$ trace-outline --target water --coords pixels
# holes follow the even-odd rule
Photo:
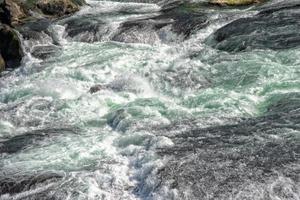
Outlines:
[[[167,26],[157,31],[150,29],[130,29],[121,40],[113,41],[122,23],[146,18],[159,16],[161,7],[155,4],[130,2],[90,1],[89,5],[73,16],[56,21],[50,25],[48,34],[40,40],[23,40],[27,53],[22,67],[14,71],[4,73],[0,80],[0,133],[1,171],[0,175],[1,199],[183,199],[249,199],[298,200],[300,196],[299,165],[299,137],[300,47],[295,47],[282,50],[256,49],[233,53],[218,50],[210,45],[209,39],[216,30],[236,19],[253,16],[258,13],[257,8],[237,9],[222,9],[210,6],[200,11],[206,13],[209,23],[186,38],[173,32],[171,27]],[[29,53],[35,46],[52,44],[54,40],[61,47],[57,53],[44,60],[35,58]],[[78,23],[83,19],[82,30],[91,22],[86,31],[77,33],[78,29],[73,29],[74,37],[69,37],[66,24],[74,19]],[[100,91],[91,94],[88,89],[99,84],[103,86]]]

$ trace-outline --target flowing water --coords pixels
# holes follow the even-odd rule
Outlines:
[[[272,1],[260,8],[252,7],[233,9],[205,6],[193,9],[207,17],[207,23],[187,36],[173,32],[168,25],[154,32],[149,24],[141,29],[131,29],[124,33],[119,33],[119,27],[126,22],[160,16],[163,5],[154,1],[141,3],[118,1],[89,1],[87,6],[73,16],[52,22],[48,29],[48,34],[43,33],[41,40],[24,39],[23,44],[27,54],[20,69],[3,73],[0,79],[0,199],[88,199],[92,200],[101,199],[225,199],[245,199],[300,200],[300,194],[300,111],[300,47],[278,48],[256,48],[260,39],[269,33],[254,35],[260,31],[235,36],[234,41],[239,43],[242,38],[258,37],[254,47],[241,51],[222,51],[211,42],[213,33],[225,25],[237,19],[256,16],[260,10],[285,1]],[[35,58],[30,53],[33,48],[54,43],[59,47],[54,55],[43,60]],[[300,28],[293,24],[284,24],[279,28],[270,30],[270,35],[280,31],[298,35]],[[67,30],[74,21],[79,24],[72,37],[68,36]],[[284,12],[289,16],[293,13],[299,14],[300,10],[296,7]],[[94,93],[88,92],[94,85],[101,85],[100,91]],[[89,22],[95,28],[77,32],[84,27]]]

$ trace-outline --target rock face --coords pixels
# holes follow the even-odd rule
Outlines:
[[[248,5],[256,3],[259,3],[263,1],[264,0],[211,0],[210,3],[213,4],[221,5],[236,6]]]
[[[61,16],[71,14],[77,12],[84,3],[83,1],[65,0],[39,0],[37,3],[37,8],[39,8],[44,14],[48,15]]]
[[[298,31],[300,27],[299,16],[300,18],[300,11],[299,2],[292,4],[290,3],[280,4],[271,8],[264,9],[257,15],[253,17],[239,19],[225,26],[218,30],[213,34],[211,42],[212,46],[221,50],[230,51],[230,52],[241,51],[249,49],[263,49],[267,48],[276,50],[292,48],[296,47],[300,45],[300,32]]]
[[[12,29],[9,26],[0,24],[0,39],[1,37],[0,46],[0,50],[2,57],[5,62],[5,66],[10,68],[14,68],[20,65],[21,63],[22,58],[24,54],[21,45],[21,43],[16,32]]]

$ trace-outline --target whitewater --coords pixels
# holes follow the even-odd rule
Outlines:
[[[26,53],[20,68],[2,73],[0,79],[0,200],[14,199],[91,200],[141,199],[148,200],[188,199],[217,200],[300,200],[300,46],[283,46],[276,38],[271,40],[272,34],[292,35],[300,33],[300,25],[289,21],[291,16],[300,16],[298,1],[270,1],[264,5],[238,8],[224,8],[212,6],[195,6],[206,1],[194,1],[192,6],[175,4],[175,8],[183,12],[195,12],[196,21],[191,22],[196,29],[191,29],[184,23],[175,28],[168,24],[172,14],[164,10],[171,1],[155,1],[135,2],[90,0],[86,6],[76,14],[53,21],[41,34],[40,38],[27,38],[23,36],[22,42]],[[247,34],[237,34],[219,45],[213,36],[223,27],[242,18],[254,19],[267,8],[279,5],[280,9],[274,10],[270,24],[261,24],[255,21],[242,27],[258,26],[262,28]],[[51,55],[40,58],[34,56],[36,49],[50,47]],[[273,27],[278,16],[280,20],[286,18],[288,23]],[[247,48],[233,49],[243,44],[247,44]],[[164,12],[168,13],[168,19],[161,17]],[[269,35],[264,31],[266,27],[270,29]],[[270,37],[266,43],[263,37]]]

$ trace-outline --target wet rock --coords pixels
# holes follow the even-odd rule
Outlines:
[[[43,13],[47,15],[60,16],[71,14],[77,12],[84,3],[84,1],[77,0],[79,1],[71,0],[39,0],[37,3],[37,8],[39,8]]]
[[[24,192],[35,188],[39,185],[43,184],[44,185],[57,182],[58,181],[62,178],[62,175],[56,173],[46,172],[36,173],[32,175],[28,175],[6,174],[0,174],[0,195],[8,194],[12,195],[13,194]]]
[[[158,150],[160,155],[171,158],[165,166],[157,174],[160,180],[154,188],[161,188],[165,185],[172,189],[177,189],[178,199],[205,199],[212,200],[237,199],[256,199],[257,195],[252,192],[259,191],[260,199],[271,199],[270,196],[274,195],[269,189],[279,182],[278,176],[287,181],[278,189],[279,195],[292,196],[298,194],[296,189],[299,182],[299,170],[298,166],[299,162],[300,144],[298,135],[300,131],[300,120],[299,99],[300,95],[298,94],[281,95],[276,102],[272,101],[264,116],[255,118],[245,119],[243,121],[230,124],[205,128],[189,127],[188,124],[180,129],[172,126],[173,131],[162,129],[160,133],[173,140],[174,146],[166,148],[162,148]],[[241,198],[243,193],[250,198]],[[289,190],[282,191],[286,187],[292,188]],[[251,187],[251,193],[246,192]]]
[[[4,153],[13,154],[11,153],[16,153],[23,150],[24,149],[30,147],[33,143],[35,147],[39,142],[45,140],[45,139],[50,137],[54,137],[60,134],[67,133],[74,133],[74,129],[64,128],[51,128],[49,129],[35,130],[24,134],[15,136],[9,139],[0,142],[0,154]]]
[[[22,49],[20,40],[16,32],[8,26],[6,25],[0,24],[0,39],[1,37],[0,46],[0,52],[5,62],[6,66],[6,67],[13,68],[18,67],[21,63],[22,58],[24,54]]]
[[[86,42],[93,42],[100,41],[103,35],[109,34],[106,32],[104,27],[105,23],[98,20],[99,19],[94,19],[87,16],[88,17],[80,18],[72,18],[63,23],[66,27],[66,30],[68,37],[73,38],[73,40],[77,41]]]
[[[28,134],[24,135],[16,136],[12,138],[1,143],[0,148],[0,153],[9,153],[9,154],[18,152],[35,142],[41,141],[45,137],[47,137],[47,135],[37,134]]]
[[[287,2],[285,1],[275,3],[272,1],[269,2],[271,3],[267,3],[259,7],[258,9],[260,12],[260,14],[266,14],[271,13],[282,10],[293,9],[293,8],[296,9],[300,7],[300,2],[297,0],[291,0]]]
[[[208,25],[208,20],[207,16],[203,13],[187,12],[180,8],[181,3],[177,4],[171,4],[171,7],[167,6],[162,12],[159,16],[136,20],[123,23],[119,28],[119,32],[112,39],[116,41],[127,42],[143,42],[144,38],[148,36],[149,32],[154,36],[152,37],[157,37],[163,41],[169,40],[165,36],[169,34],[166,34],[163,29],[164,28],[170,27],[170,31],[176,33],[184,38],[188,38],[192,33]],[[154,39],[150,38],[145,41],[151,41]]]
[[[102,90],[106,88],[105,86],[101,85],[96,85],[92,87],[91,87],[89,91],[91,94],[95,93]]]
[[[300,32],[298,31],[300,27],[299,16],[300,18],[300,8],[297,4],[289,7],[289,2],[285,3],[272,9],[267,9],[252,17],[238,19],[216,31],[211,38],[214,38],[208,42],[213,46],[221,50],[233,52],[241,51],[251,49],[263,49],[267,48],[277,50],[292,48],[296,47],[300,45]]]
[[[42,59],[46,59],[51,57],[56,54],[58,54],[61,50],[62,49],[57,46],[53,45],[46,45],[42,46],[34,46],[31,52],[32,55],[37,58]]]
[[[31,40],[29,39],[35,40],[42,41],[44,37],[44,34],[51,35],[48,29],[50,27],[51,23],[52,22],[48,19],[37,19],[39,20],[34,20],[30,21],[25,24],[21,26],[17,27],[17,29],[25,40]]]

